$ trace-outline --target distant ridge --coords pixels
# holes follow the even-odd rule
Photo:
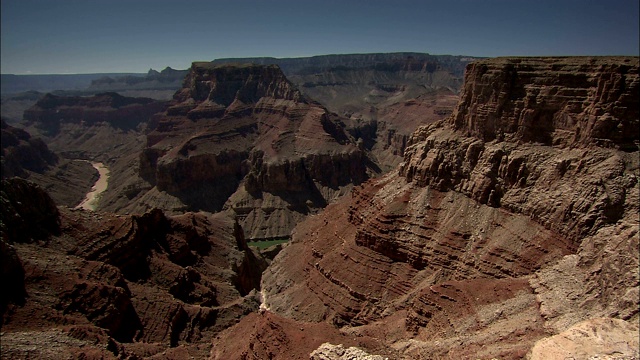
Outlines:
[[[92,74],[57,74],[35,75],[26,75],[4,74],[0,74],[0,94],[11,94],[29,91],[49,92],[57,90],[84,90],[90,85],[92,81],[107,76],[111,77],[134,76],[144,76],[144,73],[96,73]]]
[[[422,62],[427,61],[440,63],[444,65],[460,65],[455,67],[455,73],[461,76],[464,71],[464,67],[469,62],[482,59],[483,58],[463,55],[432,55],[427,53],[411,52],[396,52],[392,53],[339,54],[319,55],[307,57],[284,58],[264,57],[228,58],[215,59],[212,62],[216,64],[249,62],[261,65],[267,65],[274,64],[278,65],[287,76],[297,74],[306,68],[314,68],[319,71],[325,71],[335,67],[342,66],[350,68],[373,68],[377,65],[391,62],[412,60],[418,62]]]

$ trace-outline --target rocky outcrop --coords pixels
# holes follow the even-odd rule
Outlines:
[[[640,87],[637,58],[629,57],[609,58],[535,58],[508,58],[476,62],[468,67],[465,77],[465,83],[460,102],[452,118],[455,129],[484,141],[503,140],[533,142],[563,147],[593,144],[603,147],[614,148],[626,151],[637,151],[640,134],[639,110],[637,104],[637,94]]]
[[[32,176],[33,180],[46,187],[60,205],[75,206],[81,202],[96,180],[98,175],[89,162],[75,161],[84,160],[104,163],[110,170],[112,183],[102,197],[98,206],[112,211],[117,209],[123,201],[127,203],[132,193],[139,192],[138,186],[143,182],[137,172],[139,153],[145,145],[144,131],[153,114],[165,109],[166,102],[143,98],[124,97],[115,93],[105,93],[93,96],[83,97],[46,95],[35,105],[25,112],[25,121],[31,134],[40,134],[51,150],[58,154],[60,161],[60,166],[39,176]]]
[[[241,359],[245,358],[268,359],[308,359],[314,351],[320,353],[312,359],[318,358],[327,359],[317,350],[327,343],[339,343],[349,347],[349,354],[357,354],[356,347],[364,347],[376,349],[378,353],[398,355],[391,350],[378,345],[375,339],[365,335],[355,338],[332,327],[325,323],[297,322],[263,310],[258,313],[254,313],[247,316],[245,321],[224,331],[213,339],[214,344],[209,359]],[[379,356],[369,358],[377,360],[386,358]],[[237,339],[244,339],[242,342]],[[353,356],[348,359],[355,359]]]
[[[341,344],[335,345],[328,343],[324,343],[310,354],[310,360],[344,360],[348,359],[359,360],[386,360],[387,358],[377,355],[372,355],[356,347],[350,347],[345,349]]]
[[[219,211],[226,209],[241,222],[248,239],[278,238],[288,237],[294,224],[308,214],[316,212],[351,186],[365,181],[375,166],[345,131],[339,119],[317,104],[307,99],[286,78],[277,66],[237,65],[216,66],[209,63],[194,63],[184,82],[183,88],[176,93],[173,101],[165,113],[156,119],[155,129],[147,135],[147,147],[140,157],[140,173],[154,188],[135,199],[133,209],[152,205],[150,201],[153,193],[179,200],[173,211],[194,210]]]
[[[355,189],[349,197],[327,207],[323,214],[308,219],[295,229],[292,242],[276,257],[263,277],[264,303],[271,311],[301,321],[326,321],[356,334],[374,334],[407,357],[490,358],[523,358],[538,340],[565,330],[581,321],[605,316],[631,322],[638,320],[638,168],[637,132],[623,135],[619,131],[637,123],[637,86],[638,60],[634,58],[519,58],[482,61],[469,66],[459,107],[447,120],[418,129],[409,141],[402,165],[395,171]]]
[[[602,318],[588,320],[577,324],[559,334],[537,341],[528,357],[532,360],[540,360],[544,359],[557,360],[570,358],[577,359],[637,359],[640,355],[638,351],[638,326],[618,319]]]
[[[93,168],[88,162],[67,160],[53,153],[41,138],[32,137],[27,131],[13,127],[7,124],[2,120],[2,152],[0,159],[2,166],[2,178],[18,177],[26,179],[47,190],[50,196],[60,205],[74,206],[78,204],[90,190],[97,177]]]
[[[2,216],[1,228],[2,236],[8,243],[23,242],[31,242],[44,239],[53,234],[58,234],[60,230],[59,212],[54,202],[45,191],[31,182],[18,178],[2,180],[2,193],[2,208],[1,212]]]
[[[2,183],[2,243],[3,285],[8,295],[2,297],[3,352],[17,358],[48,356],[47,349],[54,345],[62,353],[80,357],[149,357],[177,347],[198,358],[206,357],[210,348],[210,338],[252,311],[257,311],[259,303],[256,293],[259,289],[261,274],[266,264],[247,247],[241,228],[222,214],[213,216],[189,213],[179,216],[169,217],[157,209],[139,216],[126,216],[56,207],[45,192],[24,180],[14,178]]]
[[[9,125],[3,119],[1,123],[1,142],[2,146],[1,169],[1,178],[7,178],[17,176],[24,177],[28,176],[26,170],[37,172],[43,172],[48,168],[56,164],[58,160],[57,156],[49,150],[45,143],[39,138],[34,138],[27,132]]]

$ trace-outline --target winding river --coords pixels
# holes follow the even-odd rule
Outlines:
[[[93,211],[96,209],[101,194],[107,189],[108,183],[109,174],[109,170],[104,164],[100,162],[92,163],[92,165],[99,173],[99,178],[84,199],[75,209],[83,209]]]

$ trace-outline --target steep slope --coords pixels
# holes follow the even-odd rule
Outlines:
[[[261,58],[217,59],[212,62],[218,64],[238,62],[249,62],[266,65],[275,64],[281,67],[288,79],[297,86],[304,95],[319,102],[333,112],[348,118],[345,122],[346,129],[370,151],[384,171],[395,168],[402,160],[402,153],[410,135],[417,127],[442,119],[451,113],[457,102],[457,95],[462,85],[464,67],[476,58],[466,56],[434,55],[423,53],[374,53],[370,54],[354,54],[326,55],[298,58]]]
[[[52,165],[56,164],[58,160],[56,155],[49,150],[44,142],[38,138],[34,138],[27,132],[9,125],[2,118],[0,127],[1,133],[2,155],[2,178],[17,176],[26,176],[28,170],[42,172]]]
[[[134,205],[125,209],[133,212],[150,207],[160,206],[170,211],[201,210],[216,212],[225,209],[238,218],[249,239],[280,238],[289,236],[291,228],[308,214],[316,212],[334,199],[347,192],[352,185],[362,183],[376,167],[343,129],[340,118],[328,113],[322,106],[307,99],[286,78],[277,66],[237,65],[216,66],[209,63],[194,63],[182,89],[178,91],[166,112],[157,117],[154,129],[147,136],[147,146],[141,155],[140,175],[154,187],[134,198]]]
[[[189,213],[169,218],[158,209],[139,216],[124,216],[58,208],[45,192],[30,182],[16,178],[2,181],[2,205],[0,255],[3,259],[2,336],[2,356],[9,358],[138,358],[154,356],[165,356],[174,358],[205,357],[211,348],[210,339],[248,313],[257,311],[259,303],[254,293],[259,287],[260,275],[266,264],[254,255],[248,247],[238,226],[224,216],[211,216]]]
[[[523,358],[538,340],[563,331],[582,320],[610,317],[628,321],[637,334],[638,308],[639,174],[638,139],[639,66],[637,58],[501,58],[478,62],[468,66],[460,104],[448,120],[420,128],[413,134],[400,169],[365,184],[317,216],[309,218],[294,230],[293,240],[274,260],[263,277],[263,302],[270,311],[299,321],[330,322],[347,333],[374,336],[409,358],[432,357],[467,358]]]
[[[78,178],[86,177],[88,186],[73,203],[58,196],[55,187],[50,188],[46,178],[33,180],[47,189],[60,205],[75,206],[80,202],[96,180],[97,173],[89,162],[101,162],[110,169],[110,185],[102,197],[98,207],[112,210],[120,204],[128,202],[131,190],[143,182],[137,173],[139,154],[144,147],[145,139],[144,132],[152,115],[165,109],[167,103],[146,98],[128,98],[115,93],[104,93],[99,95],[84,97],[67,97],[47,94],[32,107],[25,112],[24,116],[28,131],[35,135],[41,136],[51,150],[57,154],[70,167],[82,166],[89,169],[87,176],[75,171]],[[76,160],[88,160],[82,162]]]
[[[73,206],[77,205],[91,188],[96,179],[97,175],[89,163],[81,161],[75,161],[62,158],[52,152],[41,138],[32,137],[27,131],[9,125],[2,119],[1,131],[2,135],[2,152],[0,159],[2,165],[1,178],[19,177],[28,179],[47,189],[56,202],[64,205]]]

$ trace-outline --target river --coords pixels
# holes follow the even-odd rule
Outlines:
[[[97,207],[100,196],[108,187],[109,170],[101,161],[96,163],[92,163],[92,165],[99,173],[99,178],[84,199],[76,208],[77,209],[81,208],[87,210],[94,211]]]

